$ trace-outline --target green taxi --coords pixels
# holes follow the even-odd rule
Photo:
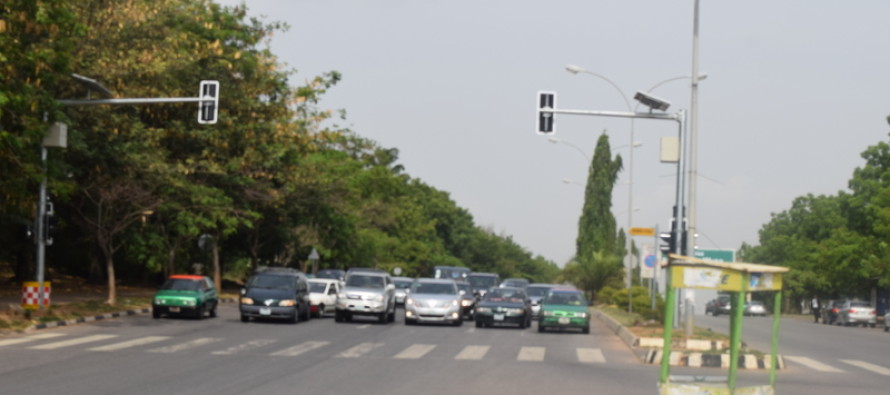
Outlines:
[[[209,277],[197,275],[173,275],[168,278],[155,295],[152,301],[152,316],[157,319],[163,316],[181,315],[202,319],[205,314],[215,318],[218,301],[217,291],[213,282]]]
[[[552,289],[542,301],[538,321],[538,332],[544,332],[548,329],[557,329],[574,328],[579,329],[585,334],[589,333],[590,325],[590,314],[588,308],[588,303],[582,292],[573,288],[566,288],[558,287]]]

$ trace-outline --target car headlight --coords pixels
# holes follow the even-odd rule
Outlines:
[[[243,304],[248,305],[252,305],[254,304],[254,300],[252,298],[248,297],[243,297],[240,299],[240,303]]]
[[[542,316],[550,317],[554,316],[554,312],[552,311],[545,311],[541,313],[544,315]]]
[[[154,300],[154,304],[161,305],[162,305],[166,303],[166,300],[165,299],[157,298]]]
[[[383,299],[383,295],[368,295],[363,297],[363,299],[370,301],[375,301],[382,302],[384,298]]]
[[[508,313],[517,314],[524,314],[526,310],[517,308],[515,309],[508,309],[507,311]]]
[[[485,314],[490,313],[492,312],[491,308],[487,307],[477,307],[476,310],[477,313],[483,313]]]
[[[575,317],[580,318],[586,318],[588,314],[589,313],[583,312],[576,312],[574,315]]]
[[[183,302],[184,305],[189,306],[195,306],[196,304],[196,300],[194,299],[184,299]]]
[[[406,297],[405,302],[406,305],[413,305],[414,303],[413,299],[409,297]]]
[[[463,307],[467,307],[471,305],[473,303],[469,300],[466,299],[462,300],[461,301],[461,306]]]
[[[279,302],[279,306],[286,307],[291,307],[296,305],[296,300],[294,299],[284,299]]]

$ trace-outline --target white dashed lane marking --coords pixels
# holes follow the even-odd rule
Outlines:
[[[50,343],[31,347],[31,349],[42,350],[49,350],[72,346],[93,342],[109,339],[117,337],[117,335],[93,335],[73,339],[69,340]]]
[[[96,347],[88,349],[90,351],[115,351],[119,350],[153,343],[169,339],[169,336],[150,336],[108,345]]]
[[[421,358],[436,347],[436,345],[419,344],[415,344],[407,348],[398,354],[393,357],[396,359],[417,359]]]

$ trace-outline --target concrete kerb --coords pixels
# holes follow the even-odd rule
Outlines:
[[[611,317],[596,309],[591,309],[593,315],[600,319],[607,327],[619,336],[626,345],[632,349],[642,362],[649,364],[661,364],[663,338],[640,338]],[[697,352],[697,350],[671,351],[670,366],[728,368],[730,360],[729,354],[712,354]],[[759,357],[753,354],[745,354],[740,356],[739,367],[745,369],[769,369],[771,364],[769,355]],[[710,348],[722,348],[720,342],[703,341],[697,341],[703,344],[693,344],[699,348],[706,346]],[[778,364],[777,369],[784,369],[784,359],[782,355],[778,355]]]

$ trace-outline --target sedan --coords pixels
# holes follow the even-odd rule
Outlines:
[[[868,302],[860,301],[847,301],[840,307],[838,314],[838,323],[845,326],[860,324],[864,326],[868,325],[874,328],[876,325],[876,311]]]
[[[518,325],[519,328],[525,328],[531,326],[531,311],[530,302],[528,297],[523,289],[514,287],[500,287],[490,289],[485,295],[482,300],[477,303],[475,319],[476,321],[476,327],[488,327],[501,324],[511,324]]]
[[[448,323],[458,326],[462,325],[461,295],[454,280],[448,279],[419,278],[413,283],[405,300],[404,320],[406,325],[421,323]]]
[[[174,275],[169,277],[156,293],[152,301],[152,316],[156,319],[164,315],[183,315],[201,319],[207,314],[211,317],[216,317],[216,310],[218,302],[217,292],[214,283],[209,277],[197,275]]]
[[[538,324],[538,332],[545,332],[548,328],[553,329],[560,329],[575,328],[580,329],[582,333],[589,334],[590,326],[590,314],[588,310],[588,302],[582,293],[576,289],[566,288],[553,288],[542,301]]]
[[[763,302],[756,300],[752,300],[746,304],[743,313],[746,316],[766,316],[766,309]]]

